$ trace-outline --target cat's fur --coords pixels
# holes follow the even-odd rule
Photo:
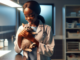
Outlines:
[[[27,39],[25,38],[23,38],[21,45],[22,50],[31,52],[33,50],[31,49],[35,47],[35,43],[33,43]],[[26,27],[26,24],[22,24],[22,25],[26,31],[27,31],[33,34],[34,36],[36,33],[37,32],[32,32],[33,29],[29,28],[31,27]]]

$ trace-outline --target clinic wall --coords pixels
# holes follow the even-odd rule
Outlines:
[[[1,4],[0,5],[0,39],[5,39],[6,38],[10,39],[12,35],[16,34],[15,33],[16,19],[16,10],[13,8],[6,6],[5,6]]]
[[[34,0],[40,3],[51,3],[52,4],[53,3],[54,4],[56,9],[55,12],[55,35],[63,35],[63,29],[62,31],[63,27],[61,26],[63,26],[62,22],[63,23],[62,17],[63,19],[62,12],[62,7],[63,9],[64,5],[68,5],[75,4],[73,5],[77,4],[78,5],[79,4],[80,6],[80,0]],[[51,55],[51,59],[56,59],[54,60],[59,59],[63,59],[63,39],[55,39],[55,43],[54,52],[52,56]],[[19,0],[19,3],[22,4],[26,2],[26,1],[30,1],[28,0]],[[17,2],[17,0],[12,0],[15,2]]]
[[[63,27],[63,23],[62,25],[63,21],[62,18],[63,20],[62,11],[62,7],[63,9],[64,5],[68,5],[75,4],[73,5],[78,4],[76,5],[80,4],[80,0],[34,0],[40,3],[51,3],[52,4],[53,3],[56,9],[55,10],[55,35],[61,35],[62,37],[63,33],[63,29],[62,31]],[[52,56],[51,55],[51,59],[63,59],[63,39],[55,39],[55,43],[54,52]],[[19,0],[19,3],[22,4],[26,2],[26,1],[30,1],[28,0]],[[14,0],[12,1],[17,2],[17,0]]]
[[[56,11],[55,18],[55,35],[63,35],[63,30],[61,29],[63,29],[62,25],[63,27],[62,20],[63,22],[62,17],[62,7],[63,9],[64,5],[69,4],[80,4],[80,0],[34,0],[40,3],[53,3],[55,5],[56,9],[55,13]],[[26,2],[26,1],[30,1],[28,0],[19,0],[19,3],[22,4]],[[12,0],[15,2],[17,2],[17,0]]]
[[[15,8],[7,7],[9,6],[0,5],[0,26],[15,26],[16,18],[16,12]]]

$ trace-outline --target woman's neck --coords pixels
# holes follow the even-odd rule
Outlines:
[[[34,23],[29,26],[37,27],[39,25],[39,21],[35,21]]]
[[[36,26],[38,25],[32,24],[29,26],[38,27]]]

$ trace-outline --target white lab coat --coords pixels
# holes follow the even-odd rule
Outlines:
[[[35,37],[36,40],[39,41],[39,47],[37,49],[37,60],[52,60],[50,58],[53,54],[55,44],[52,31],[51,27],[48,25],[44,25],[44,27],[43,29],[43,24],[39,24],[37,29],[36,33],[38,33]],[[19,48],[18,43],[18,35],[23,28],[22,24],[18,29],[16,36],[16,41],[15,39],[14,46],[15,44],[14,48],[17,53],[19,53],[23,50],[21,49]],[[27,52],[25,52],[23,51],[23,55],[27,57],[28,59],[28,55]],[[44,31],[48,34],[46,34],[42,31]],[[29,24],[26,25],[29,26]],[[44,34],[44,35],[43,36],[43,34]]]

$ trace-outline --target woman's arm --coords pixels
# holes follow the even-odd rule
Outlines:
[[[46,44],[40,42],[39,45],[39,53],[46,56],[51,57],[53,54],[55,44],[54,41],[52,30],[50,26],[48,26],[47,29],[47,33],[48,35],[46,39]]]
[[[32,42],[36,43],[37,48],[39,46],[39,42],[33,37],[32,33],[29,32],[24,29],[18,34],[18,42],[19,48],[21,48],[21,44],[22,40],[23,37],[31,41]]]
[[[23,28],[24,27],[20,26],[17,31],[16,36],[16,40],[14,42],[14,48],[17,53],[19,53],[23,50],[20,48],[19,49],[18,42],[18,35],[21,31]]]
[[[16,35],[16,39],[14,43],[15,45],[14,49],[15,49],[16,52],[20,52],[22,49],[21,48],[21,44],[23,37],[31,41],[31,42],[35,42],[37,47],[39,46],[39,42],[32,36],[32,34],[24,29],[23,26],[20,26],[18,30]]]

